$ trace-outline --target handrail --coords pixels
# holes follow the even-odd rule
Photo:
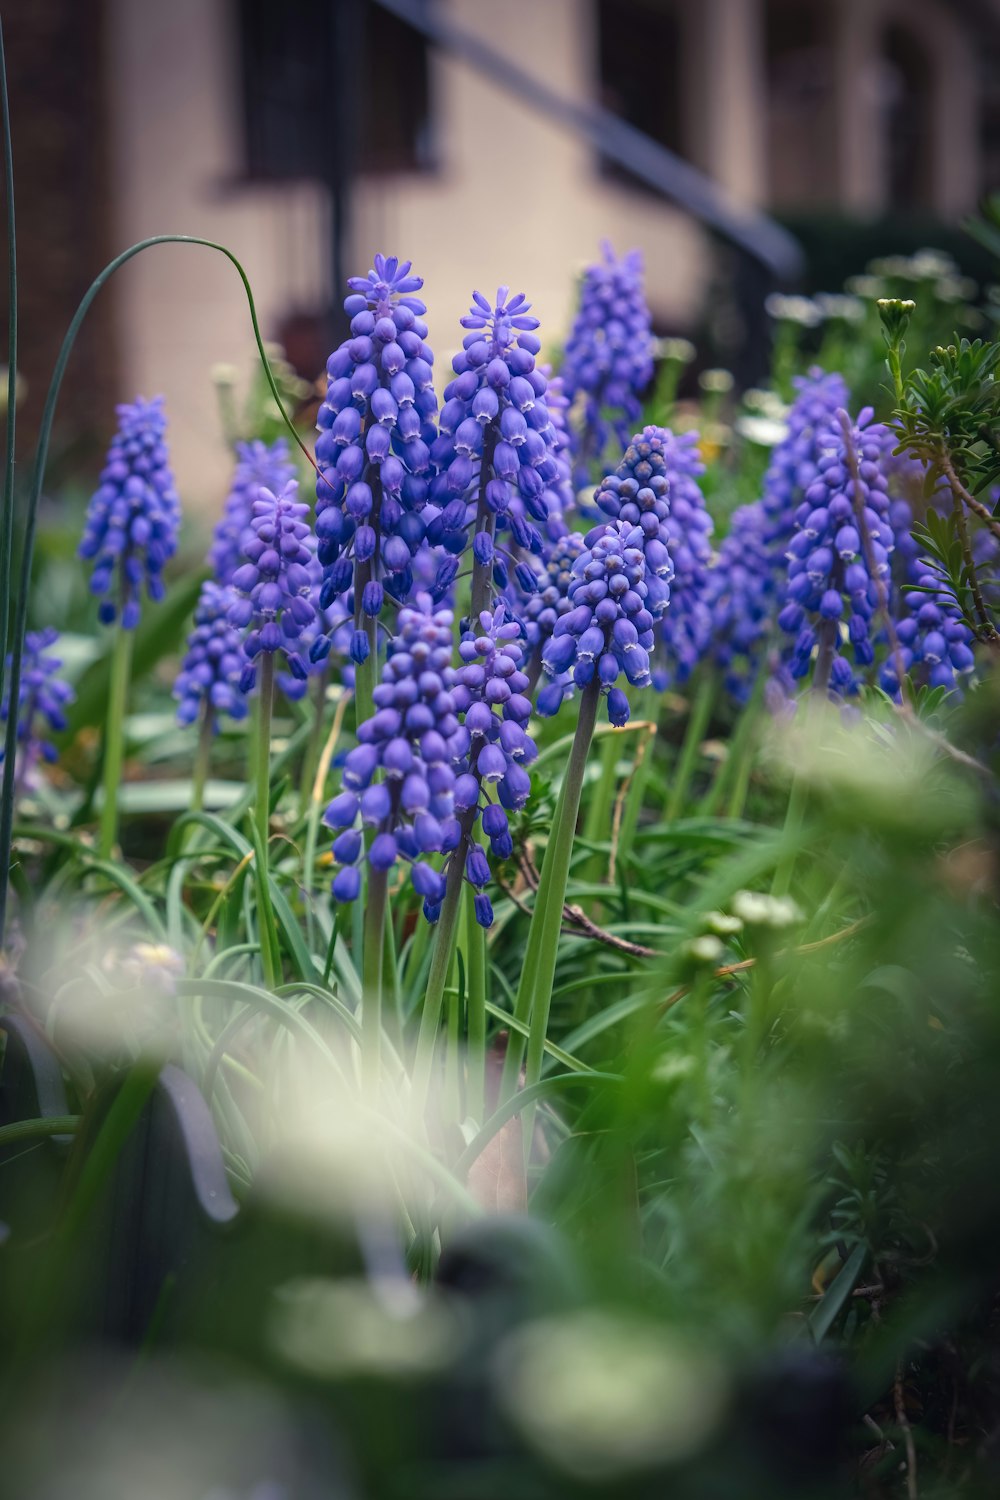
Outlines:
[[[376,4],[419,32],[426,40],[485,75],[558,124],[586,139],[606,157],[611,159],[743,251],[781,280],[794,280],[804,268],[803,252],[796,239],[772,218],[738,203],[710,177],[602,106],[566,98],[469,31],[442,16],[424,0],[375,0]]]

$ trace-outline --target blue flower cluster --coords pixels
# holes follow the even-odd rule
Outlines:
[[[788,544],[788,580],[779,622],[782,629],[796,637],[788,666],[796,679],[808,675],[821,630],[829,642],[832,653],[828,684],[831,691],[842,695],[857,690],[855,671],[842,652],[844,627],[857,666],[868,667],[875,661],[871,625],[879,600],[879,580],[886,591],[890,584],[890,555],[896,543],[889,520],[890,501],[883,463],[886,450],[886,428],[871,424],[871,409],[862,412],[848,442],[838,425],[831,425],[821,438],[817,472],[795,514],[795,531]],[[857,460],[861,495],[855,498],[852,465]]]
[[[324,607],[353,590],[351,605],[356,617],[379,618],[386,590],[399,601],[409,596],[413,583],[411,560],[423,541],[425,528],[420,513],[426,500],[436,399],[424,304],[416,295],[423,278],[410,274],[411,263],[378,255],[366,278],[352,278],[344,307],[351,319],[350,335],[329,359],[327,396],[319,411],[316,456],[318,465],[316,533],[325,574],[322,599]],[[357,661],[366,659],[369,638],[359,629],[351,648]],[[318,655],[326,648],[321,640],[312,649]]]
[[[669,545],[670,515],[672,493],[664,454],[673,437],[665,429],[648,426],[633,437],[616,471],[602,480],[595,491],[594,504],[603,515],[639,529],[644,557],[648,608],[655,618],[663,614],[671,600],[671,582],[674,576],[674,563]],[[603,529],[600,525],[587,534],[588,546],[599,538]]]
[[[462,665],[456,670],[452,698],[462,721],[453,746],[456,758],[455,808],[462,820],[463,842],[451,858],[464,858],[464,876],[476,889],[474,904],[477,921],[486,928],[493,922],[492,906],[483,889],[491,877],[488,859],[473,835],[476,822],[480,820],[494,858],[507,859],[513,850],[507,813],[522,808],[531,790],[527,766],[537,757],[537,749],[526,728],[531,712],[528,677],[522,669],[521,627],[501,601],[493,611],[484,611],[479,617],[478,630],[466,637],[458,648]],[[436,921],[438,906],[425,902],[425,915]],[[496,803],[488,798],[490,789],[496,791]]]
[[[236,569],[242,563],[242,545],[250,529],[253,502],[263,487],[278,495],[295,476],[295,466],[291,460],[287,440],[279,438],[269,445],[259,440],[238,443],[236,447],[237,461],[222,515],[215,527],[207,559],[217,583],[228,586]]]
[[[523,294],[511,296],[507,287],[500,287],[493,306],[476,291],[471,312],[460,321],[467,330],[462,349],[453,359],[454,378],[447,387],[432,455],[438,471],[430,489],[435,511],[427,526],[427,541],[445,554],[434,587],[439,598],[450,589],[471,530],[474,558],[481,567],[491,567],[494,582],[501,591],[508,585],[510,549],[497,547],[497,529],[509,531],[511,545],[522,553],[540,553],[542,545],[541,527],[559,526],[559,485],[565,481],[565,459],[560,459],[561,442],[544,400],[549,381],[534,362],[541,343],[534,330],[539,326]],[[523,557],[514,558],[521,588],[527,592],[533,586],[533,569]]]
[[[894,628],[900,652],[890,651],[880,673],[880,685],[895,699],[900,693],[899,668],[918,684],[957,690],[961,677],[970,673],[975,664],[972,647],[973,633],[965,623],[952,591],[925,563],[917,562],[912,569],[912,591],[905,592]]]
[[[736,508],[710,574],[706,607],[711,624],[713,656],[723,671],[726,690],[740,703],[745,703],[765,653],[775,619],[778,588],[771,553],[765,541],[766,521],[761,501]]]
[[[74,701],[73,688],[57,676],[62,667],[62,660],[48,653],[58,640],[58,632],[51,626],[40,631],[26,633],[22,658],[18,700],[16,783],[19,789],[31,784],[38,761],[55,762],[59,753],[46,735],[64,731],[67,727],[65,708]],[[0,717],[6,724],[10,714],[10,675],[12,663],[8,655],[5,676],[7,684],[0,709]],[[3,744],[0,740],[0,763],[4,757]]]
[[[256,681],[255,659],[261,652],[272,654],[282,652],[293,677],[305,681],[307,670],[299,649],[303,634],[315,622],[316,610],[309,597],[312,586],[310,571],[312,555],[306,541],[311,534],[307,519],[310,507],[297,500],[297,482],[293,480],[287,484],[279,497],[262,488],[253,503],[249,535],[242,544],[245,561],[233,575],[232,586],[238,596],[230,605],[228,619],[239,631],[248,629],[242,644],[246,661],[240,681],[241,692],[250,693]]]
[[[534,687],[542,670],[542,652],[560,617],[570,610],[569,592],[572,581],[574,564],[585,548],[586,542],[582,534],[568,531],[565,536],[545,544],[540,558],[535,566],[535,585],[531,591],[525,592],[513,585],[512,590],[516,615],[524,629],[526,644],[526,668],[530,686]],[[562,687],[551,683],[542,688],[542,694],[551,698],[555,692],[553,712],[557,711],[563,696]]]
[[[890,503],[889,516],[895,542],[892,563],[894,577],[892,590],[893,630],[888,640],[880,641],[888,649],[878,675],[881,688],[894,698],[900,697],[900,674],[910,677],[917,686],[941,687],[960,692],[960,679],[974,668],[973,631],[963,622],[961,610],[951,588],[924,558],[912,532],[913,518],[909,501],[899,497]],[[926,471],[911,464],[901,467],[898,455],[890,455],[886,465],[891,485],[900,478],[907,479],[918,493],[923,487]],[[943,494],[938,497],[939,503],[946,501]]]
[[[202,587],[194,615],[194,624],[187,641],[187,649],[172,694],[178,701],[177,720],[183,725],[192,724],[203,711],[210,715],[225,713],[235,720],[244,719],[247,713],[247,702],[239,686],[245,662],[240,633],[230,621],[229,612],[233,602],[231,590],[207,579]]]
[[[560,617],[543,651],[543,667],[556,684],[569,672],[574,686],[584,688],[597,677],[607,700],[608,719],[618,727],[628,722],[629,708],[626,693],[615,684],[622,673],[634,687],[649,686],[654,617],[648,605],[645,536],[640,526],[617,519],[596,528],[588,535],[586,547],[574,564],[569,594],[570,609]],[[555,711],[546,700],[545,711]]]
[[[654,342],[649,309],[644,294],[642,256],[635,250],[617,259],[609,242],[602,243],[602,260],[586,269],[582,282],[579,309],[565,347],[562,377],[566,396],[571,404],[583,402],[574,446],[577,482],[583,485],[588,481],[592,465],[599,465],[613,435],[623,448],[641,413],[640,395],[652,379]]]
[[[180,508],[165,443],[166,420],[161,396],[149,401],[142,399],[117,407],[118,423],[99,482],[89,504],[84,532],[78,551],[81,560],[95,559],[90,592],[103,598],[99,610],[101,622],[111,624],[120,616],[124,629],[134,629],[139,623],[142,584],[151,600],[164,597],[162,570],[176,550],[180,519]]]
[[[712,584],[711,576],[713,523],[698,481],[705,468],[698,449],[699,436],[693,431],[677,436],[667,428],[658,430],[668,483],[669,511],[665,535],[674,569],[669,609],[660,619],[658,632],[664,649],[665,671],[653,674],[657,687],[685,683],[710,647],[712,623],[708,600]]]
[[[788,413],[786,436],[774,447],[764,479],[762,501],[766,524],[764,538],[779,573],[783,573],[786,547],[795,528],[795,515],[805,493],[816,478],[818,462],[822,452],[821,441],[839,410],[848,406],[849,394],[842,376],[813,368],[807,375],[795,378],[796,398]]]
[[[343,790],[327,807],[323,821],[338,832],[332,850],[340,867],[332,883],[333,896],[340,902],[354,901],[360,893],[364,840],[358,822],[375,832],[366,855],[371,869],[390,872],[400,858],[410,862],[410,876],[414,889],[434,911],[444,896],[445,877],[422,857],[455,849],[462,838],[455,812],[455,740],[459,727],[451,687],[452,611],[436,606],[425,592],[412,604],[399,609],[398,633],[390,647],[380,683],[374,690],[375,714],[357,728],[359,744],[344,758]]]

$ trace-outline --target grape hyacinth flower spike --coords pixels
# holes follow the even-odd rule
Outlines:
[[[734,510],[728,531],[709,574],[707,608],[711,623],[712,649],[715,662],[722,669],[725,689],[740,705],[746,703],[765,656],[775,614],[777,587],[770,550],[765,540],[766,521],[760,500]]]
[[[407,598],[413,585],[412,558],[425,538],[422,511],[426,498],[437,401],[433,384],[433,354],[427,343],[426,306],[415,294],[424,284],[409,262],[378,255],[366,277],[351,278],[344,307],[351,320],[349,336],[329,358],[327,394],[318,414],[316,527],[320,560],[325,570],[322,599],[324,609],[340,598],[348,599],[356,620],[351,656],[363,669],[358,681],[360,716],[368,716],[377,670],[378,624],[387,592],[399,602]],[[311,649],[316,659],[328,649],[328,637],[319,637]]]
[[[166,420],[161,396],[147,402],[141,398],[117,408],[119,422],[97,488],[89,504],[84,532],[78,549],[81,560],[94,560],[90,591],[102,599],[99,612],[103,624],[118,621],[129,631],[140,623],[142,586],[153,601],[164,598],[163,569],[176,550],[180,519],[180,509],[165,442]]]
[[[629,704],[624,690],[616,684],[622,675],[634,687],[649,686],[654,616],[649,606],[645,537],[642,527],[622,519],[598,525],[587,537],[587,545],[574,564],[569,593],[570,609],[558,619],[541,657],[547,674],[557,683],[568,671],[576,688],[585,689],[594,683],[606,699],[609,722],[620,727],[629,720]]]
[[[214,528],[208,559],[215,581],[221,585],[228,585],[236,569],[243,562],[242,545],[250,529],[253,503],[263,488],[277,495],[295,476],[295,467],[290,457],[287,440],[282,437],[268,445],[259,440],[238,443],[236,447],[237,461],[222,515]]]
[[[480,832],[495,860],[507,860],[514,851],[508,815],[524,807],[530,792],[529,768],[538,751],[527,730],[531,712],[527,676],[521,666],[523,651],[521,627],[502,600],[494,610],[483,610],[459,646],[461,664],[454,672],[451,698],[461,723],[450,743],[455,771],[454,806],[457,817],[457,836],[452,834],[440,893],[425,898],[424,914],[438,926],[424,1000],[413,1085],[414,1096],[422,1105],[426,1092],[443,997],[454,950],[463,886],[470,888],[474,918],[480,929],[493,925],[493,907],[484,889],[491,879],[490,859],[476,832]]]
[[[363,958],[365,1055],[373,1077],[377,1077],[387,882],[398,861],[406,861],[414,890],[432,910],[444,898],[445,878],[426,858],[458,847],[460,832],[454,813],[457,716],[451,691],[452,611],[435,605],[428,594],[420,593],[414,604],[401,607],[397,619],[398,633],[390,645],[379,685],[374,690],[374,714],[358,726],[358,745],[344,759],[342,791],[327,807],[323,821],[337,832],[332,852],[339,866],[331,887],[337,902],[352,902],[360,896],[362,865],[368,868]]]
[[[652,380],[654,341],[649,310],[644,293],[642,257],[634,250],[617,259],[610,244],[603,242],[601,260],[587,268],[582,279],[579,309],[566,343],[561,374],[565,395],[576,414],[574,433],[575,478],[580,487],[588,484],[594,466],[599,466],[612,438],[624,449],[641,413],[640,395]]]
[[[785,603],[779,615],[780,628],[796,637],[789,662],[792,677],[803,678],[813,669],[813,690],[846,696],[857,689],[858,677],[843,651],[845,629],[856,667],[870,668],[875,656],[871,622],[888,587],[894,538],[889,521],[890,500],[883,465],[888,443],[887,429],[872,422],[871,408],[862,411],[853,429],[845,415],[843,425],[832,424],[822,439],[816,474],[795,514],[795,530],[788,544],[788,569]]]
[[[567,532],[565,536],[545,544],[540,558],[535,566],[535,582],[532,591],[521,590],[516,579],[511,581],[515,613],[524,628],[526,643],[525,669],[528,677],[528,696],[533,696],[543,670],[543,651],[559,619],[571,608],[569,592],[573,577],[573,566],[587,544],[579,532]],[[572,684],[564,680],[544,684],[540,691],[538,705],[542,716],[557,712],[565,693],[572,690]]]
[[[764,541],[769,549],[776,574],[783,580],[786,569],[786,549],[796,526],[796,513],[808,489],[817,477],[819,460],[824,451],[823,441],[839,410],[848,404],[848,390],[843,377],[836,373],[825,373],[815,366],[806,375],[795,378],[796,397],[788,413],[786,435],[775,445],[763,482],[762,503],[765,519]]]
[[[36,785],[38,762],[55,763],[59,754],[47,735],[64,731],[67,727],[65,709],[76,698],[73,689],[57,675],[62,667],[61,659],[49,653],[58,641],[58,632],[50,626],[41,631],[26,633],[18,695],[17,722],[17,746],[14,797]],[[7,657],[5,679],[7,684],[0,710],[0,718],[6,724],[10,715],[10,687],[11,656]],[[5,756],[0,745],[0,763]]]
[[[161,397],[118,406],[118,423],[97,488],[90,502],[78,556],[94,562],[90,591],[100,597],[99,616],[102,622],[116,625],[104,746],[103,800],[101,804],[99,850],[103,859],[111,856],[117,835],[118,812],[133,633],[140,620],[142,590],[155,602],[164,596],[163,569],[176,550],[180,519],[180,507],[173,480],[165,438],[166,420]]]
[[[450,589],[470,539],[473,555],[471,621],[490,605],[492,586],[503,591],[513,568],[524,591],[533,589],[535,574],[527,559],[542,550],[542,528],[559,530],[558,487],[565,474],[564,443],[550,417],[544,397],[549,383],[535,361],[540,348],[537,322],[524,295],[500,287],[493,305],[477,290],[470,313],[460,321],[467,330],[461,351],[453,360],[454,378],[445,389],[445,401],[440,414],[440,434],[431,451],[438,472],[431,484],[427,539],[445,554],[435,585],[436,596],[443,597]]]
[[[297,499],[297,481],[290,481],[279,496],[262,488],[253,503],[249,533],[243,544],[244,563],[233,574],[232,585],[236,595],[227,612],[230,623],[244,634],[242,640],[244,662],[239,689],[247,695],[255,687],[260,666],[259,719],[257,740],[256,811],[260,840],[266,848],[269,811],[270,728],[276,661],[283,659],[293,677],[304,682],[308,672],[299,648],[303,635],[315,621],[316,610],[309,596],[312,588],[309,507]]]

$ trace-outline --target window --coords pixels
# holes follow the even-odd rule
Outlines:
[[[930,60],[922,44],[901,25],[891,25],[883,33],[881,90],[887,158],[887,186],[889,207],[896,209],[929,208],[931,201],[930,123],[932,116],[932,84]]]
[[[677,8],[666,0],[599,0],[597,11],[600,103],[607,109],[666,148],[682,156],[690,154],[684,132],[682,30]],[[645,186],[618,164],[603,160],[602,169],[646,190]]]
[[[419,32],[368,0],[291,0],[282,6],[271,0],[239,0],[247,173],[254,180],[323,179],[362,173],[419,170],[432,166],[428,45]]]
[[[781,208],[825,206],[837,198],[837,179],[834,78],[830,7],[805,0],[769,0],[766,13],[766,46],[769,173],[772,203]]]

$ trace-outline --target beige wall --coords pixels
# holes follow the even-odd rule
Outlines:
[[[698,305],[709,263],[703,234],[668,204],[600,175],[591,148],[547,121],[463,64],[432,52],[432,86],[439,167],[435,173],[371,178],[357,185],[352,259],[362,273],[377,249],[410,257],[425,279],[433,342],[442,368],[461,338],[458,323],[474,286],[489,294],[502,282],[528,293],[550,338],[562,338],[572,311],[575,274],[607,235],[619,251],[638,245],[646,257],[649,297],[660,319],[680,329]],[[265,334],[296,306],[314,310],[330,300],[322,241],[327,202],[318,187],[264,189],[242,185],[236,0],[106,0],[116,243],[122,246],[152,232],[183,231],[221,240],[242,259],[254,287]],[[216,508],[224,494],[228,464],[219,437],[209,368],[221,360],[249,369],[253,348],[242,290],[229,263],[207,251],[168,246],[145,253],[120,272],[117,307],[124,367],[122,395],[163,393],[167,397],[178,480],[188,503]],[[931,45],[940,70],[935,96],[935,182],[939,209],[954,216],[974,203],[977,182],[976,109],[968,42],[948,0],[821,0],[836,5],[832,195],[857,211],[877,211],[884,201],[884,160],[877,141],[876,74],[880,16],[905,15]],[[762,0],[685,0],[685,108],[696,160],[739,201],[766,204],[769,181]],[[437,0],[460,23],[567,95],[593,99],[597,72],[591,0]]]
[[[650,196],[615,186],[598,176],[591,152],[464,66],[435,56],[432,76],[441,167],[436,174],[371,179],[358,187],[353,252],[362,273],[378,248],[410,257],[426,280],[432,340],[440,361],[461,342],[458,323],[475,285],[490,294],[502,281],[527,292],[551,337],[562,337],[572,310],[574,273],[609,235],[619,250],[639,245],[647,258],[650,294],[662,314],[681,322],[697,299],[704,273],[703,238],[683,217]],[[304,306],[321,304],[328,289],[320,249],[325,203],[319,189],[266,190],[236,185],[240,167],[238,54],[228,0],[108,0],[109,76],[115,81],[112,108],[113,179],[117,185],[115,241],[123,246],[151,233],[181,231],[219,239],[242,259],[254,288],[265,333],[297,301]],[[237,275],[221,256],[188,247],[161,247],[143,254],[121,271],[117,302],[124,365],[122,395],[163,393],[167,399],[175,464],[182,495],[192,504],[219,506],[225,487],[228,460],[220,445],[209,370],[218,360],[248,366],[254,348]],[[493,0],[447,0],[456,18],[568,93],[589,92],[593,63],[586,0],[505,0],[502,26]]]

